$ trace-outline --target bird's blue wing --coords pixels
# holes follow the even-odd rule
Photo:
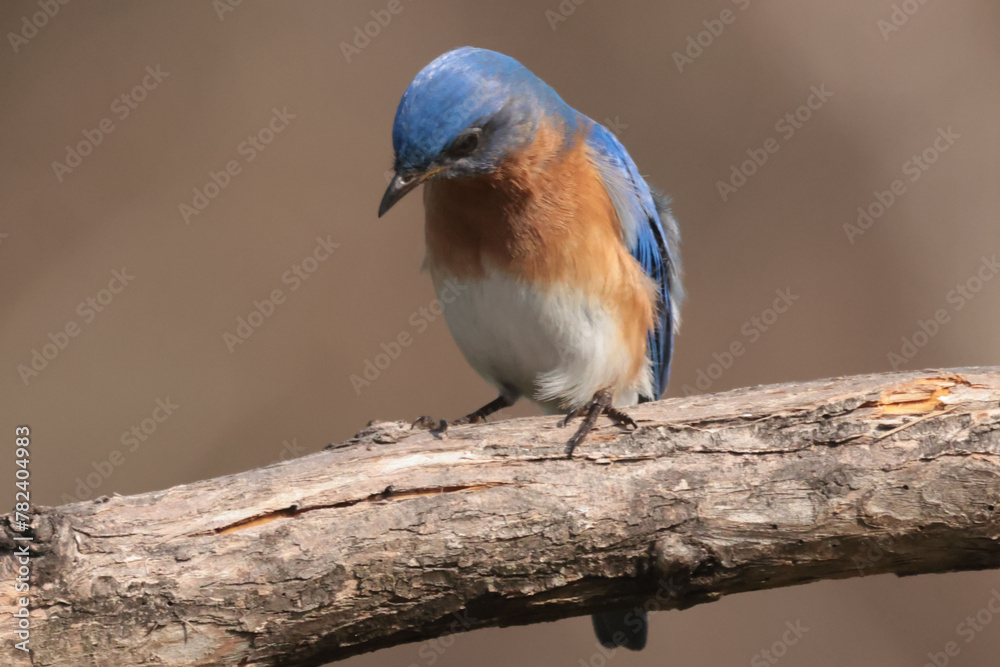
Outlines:
[[[608,129],[595,122],[587,139],[598,170],[618,214],[626,246],[657,286],[659,300],[656,324],[648,336],[647,348],[653,370],[654,396],[641,396],[640,402],[655,400],[666,390],[673,344],[673,336],[679,325],[679,309],[683,294],[680,279],[679,230],[676,221],[670,211],[668,198],[650,189],[624,147]]]

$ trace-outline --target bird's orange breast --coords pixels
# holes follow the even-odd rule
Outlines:
[[[557,286],[578,290],[582,297],[598,303],[621,323],[621,335],[636,361],[636,373],[645,359],[646,334],[653,326],[656,305],[654,285],[624,245],[617,213],[582,136],[575,137],[571,146],[564,146],[563,134],[553,126],[541,126],[533,142],[489,175],[466,179],[438,179],[425,184],[427,265],[434,273],[445,273],[466,282],[482,279],[491,271],[499,271],[537,289],[545,290]]]

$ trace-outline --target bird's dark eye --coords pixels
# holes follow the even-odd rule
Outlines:
[[[449,149],[448,152],[449,157],[457,159],[471,155],[478,148],[481,132],[480,128],[473,128],[462,133]]]

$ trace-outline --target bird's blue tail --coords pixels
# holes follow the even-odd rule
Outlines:
[[[636,651],[644,649],[647,639],[648,624],[646,611],[641,607],[601,612],[591,615],[596,636],[604,647],[611,649],[621,646]]]

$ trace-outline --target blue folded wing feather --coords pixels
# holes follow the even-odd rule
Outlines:
[[[587,139],[595,163],[618,214],[626,247],[656,284],[659,298],[657,318],[654,328],[648,333],[647,350],[653,372],[654,396],[641,396],[640,402],[657,400],[667,387],[674,335],[679,325],[679,309],[683,294],[680,280],[679,245],[679,232],[677,224],[670,211],[668,198],[652,190],[639,173],[635,164],[624,147],[608,129],[595,122]]]

